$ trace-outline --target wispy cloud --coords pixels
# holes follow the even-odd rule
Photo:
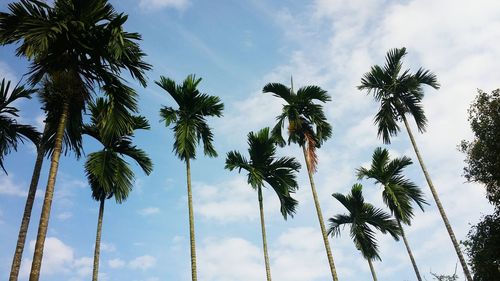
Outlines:
[[[157,261],[156,258],[150,255],[145,255],[137,257],[129,262],[128,265],[131,269],[136,269],[145,270],[150,268],[156,265]]]
[[[190,6],[191,2],[188,0],[140,0],[139,3],[140,8],[147,11],[154,11],[160,9],[167,8],[171,8],[179,10],[184,10]]]
[[[160,212],[160,209],[156,207],[149,207],[142,209],[138,211],[139,214],[143,216],[147,216],[157,214]]]

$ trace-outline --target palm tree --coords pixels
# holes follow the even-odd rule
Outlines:
[[[18,277],[23,252],[35,197],[41,170],[43,164],[44,156],[50,157],[54,149],[54,144],[58,121],[62,111],[62,107],[60,101],[66,91],[72,89],[69,87],[75,86],[75,83],[68,83],[64,80],[58,81],[57,76],[44,79],[41,87],[38,91],[39,99],[46,114],[45,125],[41,140],[37,146],[37,155],[29,188],[17,241],[10,274],[9,281],[16,281]],[[65,134],[63,140],[63,148],[64,152],[73,151],[78,159],[81,155],[82,144],[81,139],[82,113],[82,104],[72,103],[69,114],[68,122],[66,124]]]
[[[378,135],[382,136],[384,143],[390,143],[390,138],[398,134],[400,128],[397,123],[402,120],[405,126],[423,172],[437,206],[461,264],[465,275],[468,281],[472,281],[472,278],[455,236],[435,188],[428,173],[406,117],[407,114],[413,116],[419,132],[423,133],[427,124],[427,120],[421,102],[424,95],[423,85],[427,85],[435,89],[439,89],[440,85],[437,81],[436,75],[428,70],[421,68],[414,74],[407,70],[402,71],[402,59],[407,53],[405,48],[393,49],[388,52],[386,58],[386,63],[384,67],[376,65],[371,68],[370,72],[366,73],[361,80],[361,85],[357,87],[360,90],[367,90],[368,94],[373,93],[374,99],[380,103],[380,108],[375,117],[375,123],[378,127]]]
[[[160,115],[167,127],[173,124],[174,138],[175,136],[174,149],[175,153],[181,161],[185,161],[186,165],[189,218],[192,281],[197,280],[196,259],[195,236],[193,206],[192,201],[191,178],[190,160],[195,159],[196,153],[196,147],[201,141],[203,145],[204,154],[210,157],[216,157],[217,153],[213,145],[213,134],[211,128],[207,125],[206,117],[214,116],[221,117],[224,106],[218,97],[200,93],[197,87],[202,79],[194,76],[189,74],[182,84],[177,85],[174,80],[161,76],[159,81],[154,82],[167,92],[174,100],[178,106],[178,110],[168,106],[164,106],[160,111]]]
[[[107,0],[56,0],[53,7],[40,1],[22,0],[8,5],[9,12],[0,12],[0,45],[18,44],[16,55],[27,57],[30,61],[29,81],[35,85],[46,75],[65,75],[74,81],[80,80],[88,90],[97,84],[121,88],[122,82],[117,76],[124,68],[145,87],[146,81],[143,73],[151,67],[143,61],[144,54],[136,42],[141,39],[139,34],[124,31],[123,26],[127,19],[126,15],[117,13]],[[64,132],[72,103],[81,101],[88,102],[87,95],[71,91],[61,100],[62,111],[56,132],[54,148],[36,242],[30,276],[30,281],[38,281],[39,277],[45,239],[47,231],[55,183],[62,146]],[[135,109],[128,91],[112,91],[125,106],[129,106],[131,110]],[[124,130],[131,128],[120,128]]]
[[[320,147],[324,141],[331,137],[332,133],[331,125],[327,121],[321,105],[314,103],[314,99],[324,103],[331,100],[327,92],[317,86],[306,86],[301,88],[295,93],[293,89],[293,81],[291,89],[282,84],[278,83],[269,83],[263,89],[263,93],[271,93],[275,96],[283,99],[286,103],[283,107],[282,113],[277,117],[277,123],[272,130],[273,134],[277,139],[279,145],[283,147],[286,143],[282,136],[282,130],[287,119],[288,121],[288,144],[292,143],[296,143],[302,148],[304,156],[315,205],[327,256],[333,280],[338,281],[338,279],[330,247],[321,209],[314,182],[313,175],[317,168],[318,160],[316,153],[316,149]]]
[[[238,169],[239,173],[243,169],[248,172],[248,182],[253,189],[257,190],[258,196],[263,246],[267,280],[271,281],[271,274],[267,249],[266,233],[265,229],[263,205],[262,188],[266,183],[274,189],[281,203],[281,212],[286,221],[287,215],[293,216],[298,202],[290,196],[294,192],[298,189],[295,173],[299,171],[300,165],[294,158],[286,157],[282,157],[276,160],[276,145],[274,137],[270,135],[269,128],[265,128],[256,133],[252,132],[248,133],[248,139],[250,160],[248,160],[237,151],[231,151],[227,155],[225,168],[231,170]]]
[[[413,215],[414,217],[412,202],[415,202],[423,212],[423,205],[427,203],[423,197],[422,191],[412,182],[404,177],[402,174],[404,168],[412,164],[411,159],[405,156],[391,160],[387,149],[383,149],[378,146],[373,153],[371,166],[369,169],[362,167],[357,170],[358,179],[367,178],[374,179],[377,184],[381,184],[384,189],[382,193],[383,200],[395,218],[398,225],[405,245],[416,275],[418,280],[422,281],[421,277],[403,228],[401,222],[410,226]]]
[[[102,98],[98,98],[95,103],[91,103],[89,107],[91,114],[91,124],[84,127],[84,133],[94,138],[101,143],[104,149],[88,154],[85,166],[85,170],[92,192],[92,197],[100,203],[94,257],[93,274],[92,281],[98,281],[99,256],[103,216],[105,200],[114,197],[117,203],[121,203],[126,200],[133,186],[134,174],[129,165],[124,158],[125,156],[135,161],[148,176],[151,173],[153,165],[150,159],[144,151],[136,147],[132,142],[134,131],[139,129],[146,130],[150,128],[146,119],[141,116],[133,116],[132,130],[123,135],[116,133],[103,138],[103,134],[109,131],[102,131],[102,124],[109,115],[109,111],[110,103]]]
[[[40,134],[34,127],[29,125],[19,124],[16,119],[19,117],[19,109],[13,106],[13,103],[23,98],[30,99],[32,94],[36,90],[30,89],[25,89],[24,86],[15,86],[11,93],[9,90],[10,88],[10,81],[2,79],[0,86],[0,166],[6,174],[7,172],[4,165],[4,157],[9,154],[12,150],[17,151],[18,145],[28,139],[36,145],[40,142]]]
[[[377,242],[374,230],[370,228],[373,227],[384,233],[389,233],[395,240],[399,240],[400,229],[395,221],[391,217],[391,216],[380,209],[375,207],[371,204],[365,202],[362,193],[362,184],[353,184],[350,194],[346,196],[337,192],[331,195],[340,202],[349,212],[348,214],[339,214],[329,219],[330,223],[329,233],[333,236],[339,236],[341,226],[350,225],[350,235],[357,249],[361,252],[363,256],[368,262],[372,275],[374,281],[377,280],[372,261],[376,259],[381,260],[379,254]]]

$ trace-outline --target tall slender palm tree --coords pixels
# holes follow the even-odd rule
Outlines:
[[[16,55],[27,57],[30,61],[29,79],[32,84],[36,84],[47,74],[63,73],[71,77],[78,77],[89,89],[97,83],[121,87],[121,80],[115,76],[123,69],[127,69],[133,78],[137,78],[144,87],[146,83],[144,72],[151,66],[143,61],[144,54],[136,42],[141,39],[139,34],[124,31],[123,26],[127,19],[126,15],[117,13],[107,0],[55,0],[53,7],[40,1],[21,0],[8,5],[9,12],[0,12],[0,45],[19,43]],[[64,132],[69,114],[70,104],[85,98],[73,92],[67,92],[65,98],[61,100],[62,110],[55,137],[55,142],[46,190],[35,247],[30,276],[30,281],[38,281],[39,277],[45,239],[47,231],[55,183],[62,146]],[[121,96],[124,105],[132,106],[126,103],[129,92],[125,91],[112,91]]]
[[[12,104],[21,99],[31,99],[31,95],[36,91],[32,89],[27,89],[23,86],[15,86],[10,92],[10,82],[3,79],[0,83],[0,166],[6,174],[7,172],[4,165],[4,157],[12,151],[17,151],[18,145],[28,139],[36,145],[40,142],[40,133],[33,126],[21,124],[15,119],[19,117],[19,110]]]
[[[44,156],[50,157],[54,149],[55,136],[59,119],[62,112],[62,107],[60,101],[66,91],[70,90],[75,91],[71,88],[77,83],[68,83],[64,80],[58,81],[58,76],[44,78],[42,85],[38,90],[38,94],[42,107],[46,114],[45,125],[41,140],[37,146],[37,155],[29,188],[17,241],[10,274],[9,281],[16,281],[18,277],[23,252],[35,197],[41,170],[43,164]],[[71,150],[75,153],[77,159],[81,156],[82,142],[81,143],[82,110],[83,104],[72,103],[69,113],[68,121],[66,124],[65,134],[63,140],[63,151],[66,153]]]
[[[286,143],[282,135],[282,130],[288,120],[288,144],[292,143],[296,143],[302,148],[305,160],[315,206],[319,222],[332,277],[334,281],[338,281],[338,279],[330,247],[321,209],[314,182],[313,175],[317,168],[318,160],[316,153],[316,149],[320,147],[324,141],[331,137],[332,133],[331,125],[327,122],[322,105],[313,103],[316,100],[323,103],[331,100],[327,92],[317,86],[306,86],[301,88],[295,93],[293,89],[293,82],[291,88],[279,83],[269,83],[263,89],[263,93],[271,93],[275,96],[283,99],[286,103],[283,107],[282,112],[277,118],[277,123],[272,130],[280,145],[284,146]]]
[[[174,80],[161,76],[159,81],[155,83],[166,91],[174,100],[179,105],[177,109],[165,105],[160,111],[160,116],[167,126],[173,125],[174,136],[175,140],[174,145],[174,149],[175,153],[181,161],[185,161],[186,167],[189,217],[191,261],[192,280],[197,281],[195,237],[194,220],[192,197],[190,160],[195,159],[196,153],[196,146],[202,141],[204,153],[210,157],[216,157],[217,153],[213,145],[213,134],[211,129],[207,123],[206,118],[213,116],[221,118],[224,106],[218,97],[201,93],[197,88],[202,79],[194,77],[196,75],[189,75],[182,83],[177,85]]]
[[[373,153],[371,166],[369,169],[362,167],[357,170],[358,179],[367,178],[374,179],[377,184],[381,184],[383,188],[382,196],[384,202],[387,206],[396,220],[400,229],[403,240],[418,280],[422,281],[422,279],[401,223],[411,225],[411,221],[414,215],[412,203],[416,203],[423,212],[423,205],[427,203],[420,188],[417,187],[416,184],[406,178],[402,175],[404,168],[412,164],[411,159],[405,156],[400,158],[390,159],[388,150],[377,147]]]
[[[110,136],[104,137],[102,136],[110,130],[102,130],[102,124],[109,116],[110,103],[102,98],[98,98],[95,103],[88,104],[91,114],[91,123],[83,128],[84,133],[94,138],[103,146],[102,150],[91,153],[87,156],[87,160],[85,164],[85,172],[89,182],[92,192],[92,196],[96,201],[100,202],[96,237],[92,281],[98,281],[98,275],[101,234],[105,200],[114,197],[117,203],[121,203],[126,200],[133,186],[133,181],[135,176],[129,165],[123,157],[126,157],[136,162],[147,175],[151,173],[153,165],[150,159],[144,151],[136,147],[132,142],[132,138],[135,130],[148,130],[150,127],[146,119],[141,116],[134,116],[132,119],[131,131],[126,134],[115,133]]]
[[[395,240],[399,240],[400,230],[396,222],[391,217],[391,216],[380,209],[375,207],[371,204],[365,202],[362,193],[362,184],[354,184],[350,193],[346,196],[337,192],[331,195],[340,202],[349,212],[348,214],[339,214],[329,219],[330,223],[329,233],[333,236],[339,236],[341,226],[350,225],[350,235],[357,249],[361,252],[363,256],[368,262],[372,275],[374,281],[378,280],[373,266],[372,261],[376,259],[381,260],[379,252],[374,230],[370,227],[374,227],[383,233],[389,233]]]
[[[432,181],[424,163],[406,116],[409,115],[413,117],[420,133],[424,133],[427,124],[427,120],[421,103],[424,96],[423,86],[427,85],[435,89],[440,87],[435,74],[420,67],[414,75],[408,70],[402,70],[402,59],[407,53],[405,48],[390,50],[386,56],[386,64],[382,67],[377,65],[372,66],[371,70],[362,77],[361,84],[358,88],[360,90],[367,90],[368,94],[373,93],[374,99],[380,103],[380,108],[375,117],[375,123],[378,127],[378,135],[382,136],[384,143],[390,143],[390,138],[398,134],[401,128],[398,125],[398,121],[403,121],[413,147],[427,182],[442,218],[458,257],[465,275],[468,281],[472,281],[471,275],[456,238]]]
[[[281,213],[286,220],[288,215],[293,216],[298,202],[290,196],[298,189],[298,185],[296,181],[296,172],[300,170],[300,165],[294,158],[286,157],[276,158],[276,140],[270,133],[269,128],[265,128],[256,133],[252,132],[248,133],[249,154],[251,159],[247,160],[239,151],[231,151],[227,155],[225,168],[231,170],[238,169],[239,173],[243,169],[248,172],[248,183],[257,191],[258,196],[264,255],[267,280],[271,281],[271,274],[268,254],[264,217],[262,189],[266,183],[274,189],[281,203]]]

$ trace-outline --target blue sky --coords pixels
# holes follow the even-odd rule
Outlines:
[[[438,91],[427,89],[424,103],[429,125],[427,133],[417,135],[417,140],[457,236],[463,240],[470,226],[491,210],[480,185],[467,183],[462,176],[463,156],[456,148],[460,141],[472,137],[466,118],[466,111],[478,88],[489,91],[498,87],[500,51],[492,41],[500,36],[499,2],[483,0],[473,2],[448,0],[368,1],[357,0],[273,1],[122,0],[112,2],[117,10],[130,14],[126,29],[143,34],[142,47],[154,69],[148,73],[149,86],[145,89],[130,81],[140,94],[141,113],[150,120],[152,130],[137,135],[136,142],[151,155],[155,166],[154,172],[147,178],[137,169],[137,180],[129,199],[120,206],[108,199],[105,210],[100,275],[103,280],[163,281],[189,279],[189,243],[184,165],[172,153],[172,132],[159,122],[160,105],[172,105],[172,100],[153,83],[161,75],[180,81],[192,72],[203,78],[200,88],[207,93],[220,96],[226,107],[223,119],[210,120],[220,158],[206,159],[201,155],[192,163],[199,275],[202,281],[262,281],[265,275],[261,247],[257,195],[246,183],[244,176],[224,170],[224,155],[233,148],[246,152],[246,133],[272,124],[282,105],[276,98],[260,93],[267,82],[288,83],[293,74],[295,87],[313,84],[321,86],[331,94],[333,101],[325,105],[327,116],[334,128],[334,135],[319,152],[319,172],[315,175],[325,219],[345,211],[330,195],[334,192],[347,192],[355,182],[354,169],[369,162],[372,151],[381,143],[371,122],[378,106],[369,97],[355,89],[362,75],[374,64],[382,64],[388,48],[407,46],[409,53],[405,64],[413,69],[422,66],[435,71],[442,86]],[[90,278],[98,204],[92,200],[83,172],[83,159],[78,161],[70,155],[61,159],[43,263],[41,281],[85,280]],[[292,281],[330,281],[327,262],[305,172],[301,171],[299,177],[300,189],[296,195],[300,203],[296,217],[285,222],[280,216],[278,200],[269,189],[264,192],[271,270],[275,280]],[[7,279],[35,155],[33,146],[27,145],[5,159],[10,176],[0,175],[0,278]],[[430,204],[425,213],[418,212],[413,224],[406,231],[421,272],[431,281],[430,272],[453,273],[457,259],[418,166],[408,168],[408,176],[422,187]],[[375,267],[381,280],[415,280],[403,243],[379,235],[382,262],[376,262]],[[370,280],[368,266],[353,246],[346,231],[342,237],[331,239],[332,249],[341,280]],[[14,47],[0,47],[0,76],[17,82],[27,70],[27,61],[14,57]],[[21,280],[27,280],[47,170],[45,166],[28,236],[28,245],[23,258]],[[40,126],[43,119],[37,101],[21,101],[22,121]],[[393,156],[406,155],[416,160],[404,130],[388,148]],[[380,188],[364,180],[365,198],[382,208]],[[283,155],[296,155],[302,163],[298,147],[288,147],[278,152]],[[96,149],[96,144],[86,139],[87,153]],[[8,1],[1,1],[0,10],[5,11]]]

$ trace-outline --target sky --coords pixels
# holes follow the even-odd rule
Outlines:
[[[395,137],[391,146],[383,146],[372,120],[379,107],[371,97],[357,90],[362,75],[374,64],[383,64],[388,49],[404,46],[409,51],[404,64],[415,72],[420,66],[434,71],[442,87],[438,90],[425,88],[424,108],[430,123],[425,133],[415,136],[458,240],[464,240],[471,225],[492,211],[481,185],[466,182],[463,176],[464,156],[456,149],[461,140],[473,138],[467,120],[467,110],[479,88],[488,92],[498,88],[500,50],[496,43],[500,35],[500,2],[493,0],[408,0],[404,1],[362,0],[267,1],[263,0],[232,1],[170,0],[113,0],[112,5],[129,16],[125,29],[143,34],[141,45],[154,69],[147,73],[149,81],[147,89],[128,79],[140,95],[140,112],[150,120],[152,130],[139,133],[134,141],[152,157],[154,172],[147,177],[134,165],[137,179],[128,200],[120,205],[111,200],[106,201],[101,247],[100,279],[143,281],[186,280],[190,278],[188,218],[184,164],[172,153],[173,137],[171,130],[160,123],[159,110],[162,105],[173,105],[173,100],[154,83],[162,75],[180,82],[191,72],[204,79],[198,87],[205,93],[219,96],[225,104],[224,118],[208,120],[214,131],[218,158],[205,158],[200,151],[192,166],[199,279],[206,281],[260,281],[265,279],[257,195],[246,182],[245,175],[224,170],[225,154],[234,148],[246,154],[246,134],[273,125],[282,105],[279,99],[262,92],[263,86],[272,81],[288,85],[292,74],[295,88],[315,84],[328,91],[333,100],[323,106],[334,133],[319,151],[319,166],[315,179],[325,219],[347,211],[330,196],[335,192],[347,193],[356,181],[355,169],[370,162],[372,151],[379,146],[388,148],[394,158],[405,155],[417,162],[405,130]],[[86,280],[90,279],[99,202],[93,201],[83,170],[84,160],[68,155],[61,158],[42,266],[41,281]],[[305,169],[298,174],[300,188],[295,197],[300,203],[295,217],[286,221],[280,215],[278,198],[270,189],[264,190],[264,206],[272,275],[276,281],[325,281],[331,279]],[[423,212],[417,211],[412,224],[405,229],[420,270],[427,280],[433,280],[430,272],[453,274],[458,260],[418,164],[412,164],[405,174],[422,188],[430,205]],[[0,280],[7,280],[35,157],[34,145],[26,144],[5,159],[8,175],[0,175]],[[416,280],[403,243],[378,234],[382,261],[373,263],[380,279],[389,281]],[[329,238],[340,281],[371,280],[368,264],[355,248],[345,228],[341,237]],[[45,162],[24,253],[20,280],[26,280],[29,273],[48,168]],[[0,76],[17,83],[27,71],[28,61],[16,57],[13,46],[0,47]],[[42,127],[43,115],[35,98],[17,103],[22,111],[20,121]],[[366,200],[384,209],[380,187],[367,180],[361,181]],[[303,164],[300,150],[296,145],[279,150],[279,154],[294,156]],[[85,137],[85,152],[90,153],[100,148]],[[9,1],[1,0],[0,10],[5,11]],[[457,274],[463,276],[458,263]]]

